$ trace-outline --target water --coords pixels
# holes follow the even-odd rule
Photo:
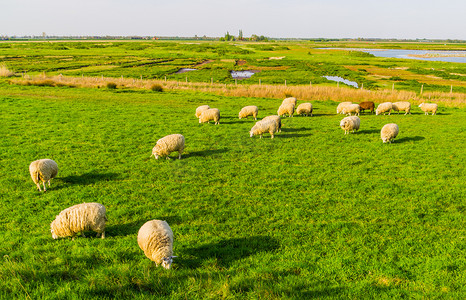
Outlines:
[[[186,68],[181,68],[183,69],[179,69],[176,73],[175,71],[175,74],[179,74],[184,73],[191,71],[195,71],[198,69]]]
[[[230,71],[232,78],[237,79],[247,79],[253,77],[251,76],[260,71],[252,70],[248,70],[244,71]]]
[[[322,76],[328,80],[334,81],[337,82],[341,82],[348,85],[352,86],[356,88],[358,88],[358,84],[356,82],[345,79],[338,76]]]

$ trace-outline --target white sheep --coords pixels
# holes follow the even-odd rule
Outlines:
[[[170,159],[169,156],[171,152],[177,151],[179,155],[178,156],[179,160],[185,147],[185,139],[183,135],[179,134],[172,134],[164,137],[158,140],[153,148],[151,156],[153,155],[157,159],[160,157],[166,157],[166,159]]]
[[[360,112],[360,108],[359,104],[348,104],[344,106],[343,106],[342,110],[342,114],[343,114],[351,116],[352,113],[359,116]]]
[[[278,125],[276,121],[271,119],[267,119],[269,120],[262,120],[256,123],[251,129],[249,133],[250,133],[250,137],[253,137],[255,135],[260,135],[260,138],[262,138],[262,135],[267,132],[271,134],[271,138],[273,139],[274,138],[274,134],[278,129]]]
[[[277,123],[278,131],[279,132],[281,132],[282,123],[281,122],[281,117],[277,115],[272,115],[264,117],[261,121],[272,120]]]
[[[152,220],[145,223],[139,230],[137,240],[139,247],[143,250],[146,257],[155,262],[156,266],[160,264],[166,269],[170,269],[173,259],[177,256],[173,256],[173,233],[170,227],[166,221],[158,220]]]
[[[352,102],[342,102],[338,104],[337,109],[337,114],[341,114],[343,109],[346,105],[352,104]]]
[[[209,105],[203,105],[196,108],[196,114],[195,112],[196,118],[199,118],[203,111],[204,111],[211,108],[210,107]]]
[[[352,131],[353,133],[358,130],[359,130],[360,126],[360,118],[356,116],[350,116],[343,118],[340,122],[340,127],[345,131],[345,135],[350,133],[348,132]]]
[[[376,111],[376,115],[378,115],[382,113],[385,115],[385,114],[387,111],[389,116],[390,115],[392,108],[392,103],[390,102],[385,102],[378,105]]]
[[[219,124],[220,117],[220,113],[219,109],[215,108],[211,108],[202,112],[199,118],[199,123],[203,123],[208,122],[208,124],[210,120],[213,120],[215,123],[215,125]]]
[[[428,115],[429,111],[430,113],[431,111],[432,115],[435,115],[438,109],[438,105],[434,103],[423,103],[419,104],[420,109],[425,112],[425,115]]]
[[[399,129],[398,125],[394,123],[390,123],[383,126],[381,130],[381,138],[383,142],[384,143],[388,142],[391,143],[398,134],[399,133]]]
[[[285,98],[282,102],[282,106],[284,104],[292,103],[295,107],[297,104],[297,99],[294,97],[287,97],[289,98]]]
[[[296,113],[299,115],[303,115],[303,114],[307,116],[310,114],[312,117],[313,108],[311,103],[303,103],[299,104],[296,110]]]
[[[411,103],[406,101],[400,101],[402,102],[398,102],[392,103],[392,107],[393,111],[397,111],[399,115],[399,111],[404,111],[405,113],[405,115],[409,113],[410,114],[411,107]]]
[[[56,162],[50,159],[41,159],[32,162],[29,166],[30,175],[33,181],[36,185],[40,192],[41,191],[40,182],[43,182],[44,191],[46,191],[45,183],[48,182],[49,188],[51,179],[57,175],[58,171],[58,166]]]
[[[258,111],[258,107],[256,106],[245,106],[247,107],[243,107],[239,113],[239,119],[246,118],[249,116],[253,116],[255,121],[256,120],[257,120]]]
[[[92,231],[97,232],[97,237],[105,238],[105,228],[107,219],[105,206],[99,203],[84,203],[72,206],[62,211],[57,215],[55,220],[51,224],[51,231],[53,239],[70,236],[74,239],[75,235],[79,232],[84,237],[84,231]]]
[[[277,114],[280,116],[287,114],[290,116],[288,117],[293,117],[294,109],[295,109],[295,105],[291,103],[287,103],[280,105],[280,106],[277,112]]]

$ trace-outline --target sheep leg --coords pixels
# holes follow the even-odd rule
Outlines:
[[[104,230],[101,234],[101,238],[104,239],[105,239],[105,232]]]
[[[45,182],[43,182],[44,192],[46,192],[46,186]]]
[[[86,237],[83,232],[81,232],[81,236],[85,238]]]
[[[40,185],[40,183],[37,183],[36,185],[39,191],[42,191]]]
[[[181,159],[181,157],[182,151],[179,151],[179,159]]]

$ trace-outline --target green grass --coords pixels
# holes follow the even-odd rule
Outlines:
[[[145,299],[154,296],[176,299],[235,298],[301,298],[463,298],[466,294],[464,231],[465,169],[464,137],[466,126],[466,109],[441,107],[437,116],[426,116],[415,106],[412,115],[377,116],[368,114],[361,115],[361,131],[345,136],[338,125],[342,115],[335,115],[336,102],[314,102],[314,117],[284,118],[282,133],[277,133],[275,139],[250,137],[248,132],[255,122],[251,119],[238,119],[238,112],[244,105],[258,105],[260,118],[275,113],[281,101],[272,99],[234,98],[187,92],[163,92],[55,87],[16,86],[0,83],[1,136],[0,145],[0,193],[2,201],[0,231],[0,298],[56,298]],[[50,223],[62,209],[83,202],[100,202],[106,206],[108,217],[106,239],[84,238],[52,240],[50,232]],[[173,269],[168,271],[154,265],[139,248],[136,240],[138,229],[149,219],[163,219],[169,223],[175,235]],[[52,158],[59,164],[59,173],[46,193],[38,192],[28,173],[29,162],[40,158]],[[182,159],[158,160],[148,158],[158,138],[179,132],[186,137],[186,149]],[[221,113],[220,125],[199,124],[194,115],[195,108],[203,103],[219,108]],[[379,128],[390,121],[398,124],[401,132],[393,144],[382,144]]]

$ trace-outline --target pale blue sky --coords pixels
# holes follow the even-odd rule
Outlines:
[[[440,39],[466,39],[466,0],[460,0],[345,0],[234,0],[230,1],[210,0],[134,0],[130,1],[118,0],[0,0],[0,35],[41,35],[43,31],[48,35],[112,35],[195,36],[223,36],[227,31],[236,36],[241,28],[245,37],[255,34],[271,37],[320,38],[392,38],[413,39],[417,38]]]

